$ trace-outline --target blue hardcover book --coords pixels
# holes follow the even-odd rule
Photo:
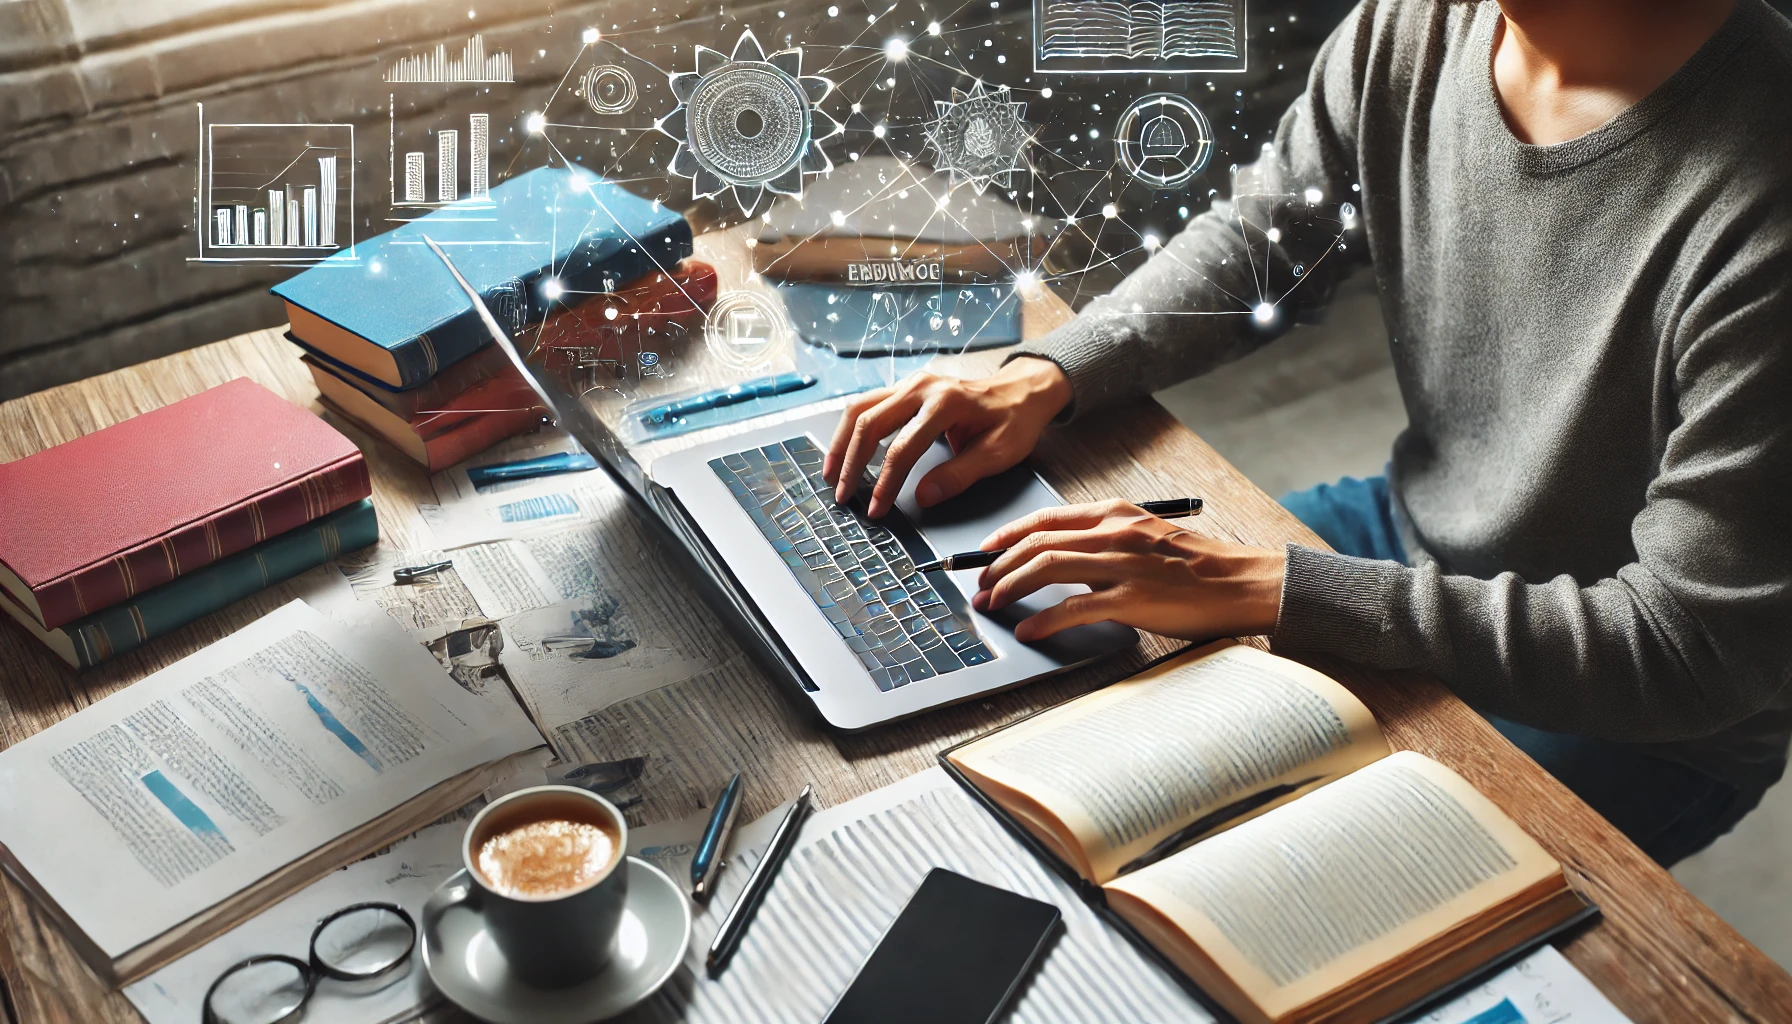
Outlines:
[[[489,336],[468,299],[424,239],[426,235],[441,245],[503,326],[516,332],[541,321],[561,294],[571,303],[581,293],[611,291],[654,270],[671,268],[692,252],[692,232],[684,217],[658,203],[641,198],[581,168],[536,168],[492,188],[489,203],[461,203],[439,209],[356,246],[353,258],[340,252],[270,290],[285,301],[293,334],[312,348],[393,388],[412,388],[488,343]]]
[[[86,668],[134,648],[245,597],[300,574],[343,553],[376,543],[379,528],[371,499],[364,499],[144,592],[134,598],[48,631],[7,595],[0,591],[0,605],[27,631],[77,669]]]

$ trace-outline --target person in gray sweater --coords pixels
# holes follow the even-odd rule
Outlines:
[[[881,439],[895,434],[870,500],[873,516],[885,512],[921,451],[944,433],[958,455],[917,482],[917,500],[931,505],[1026,457],[1046,428],[1209,370],[1270,340],[1317,303],[1353,261],[1373,264],[1407,416],[1385,479],[1345,482],[1283,499],[1335,549],[1262,550],[1206,538],[1118,502],[1050,510],[1002,528],[984,546],[1012,549],[982,575],[977,605],[999,608],[1051,582],[1084,583],[1093,590],[1021,623],[1021,640],[1104,618],[1187,639],[1271,633],[1276,648],[1434,674],[1664,865],[1699,850],[1745,815],[1783,772],[1792,722],[1792,99],[1792,27],[1761,0],[1366,0],[1331,35],[1263,157],[1124,283],[981,381],[919,375],[849,404],[825,465],[845,501]]]

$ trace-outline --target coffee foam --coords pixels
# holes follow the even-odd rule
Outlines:
[[[578,891],[602,876],[617,857],[617,837],[613,832],[597,824],[548,817],[523,823],[491,835],[480,845],[475,863],[480,876],[496,893],[530,899],[546,898]]]

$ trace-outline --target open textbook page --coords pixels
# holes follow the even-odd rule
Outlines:
[[[1428,960],[1449,976],[1452,957],[1485,942],[1496,950],[1512,947],[1512,930],[1529,926],[1538,935],[1580,909],[1555,860],[1481,794],[1449,769],[1417,753],[1403,750],[1314,793],[1104,886],[1110,906],[1207,990],[1245,1020],[1323,1019],[1324,1012],[1348,1005],[1365,1021],[1397,1010],[1451,979],[1406,983],[1408,976],[1425,976]],[[1560,892],[1560,914],[1541,921],[1534,912]],[[1391,989],[1385,1005],[1375,1006],[1377,988]]]
[[[0,835],[8,865],[108,958],[116,959],[264,877],[446,780],[542,742],[520,709],[483,700],[458,686],[423,648],[352,630],[296,600],[214,644],[0,753]]]
[[[1369,710],[1338,683],[1306,666],[1230,642],[1195,651],[968,744],[948,755],[949,761],[1084,877],[1101,883],[1203,834],[1234,824],[1387,755],[1389,748]]]

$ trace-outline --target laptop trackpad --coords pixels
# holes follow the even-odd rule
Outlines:
[[[914,486],[925,473],[952,456],[949,447],[942,441],[936,442],[911,471],[898,498],[898,508],[916,525],[938,556],[977,549],[985,537],[1003,525],[1039,509],[1059,506],[1059,501],[1026,463],[976,483],[961,495],[928,509],[920,509],[913,500]],[[1131,645],[1137,637],[1130,628],[1107,622],[1078,626],[1028,646],[1064,664],[1073,664]],[[986,617],[1011,630],[1021,620],[1057,604],[1071,595],[1088,592],[1086,587],[1059,584],[1046,587],[1027,598]],[[968,599],[975,591],[976,570],[950,573]]]

